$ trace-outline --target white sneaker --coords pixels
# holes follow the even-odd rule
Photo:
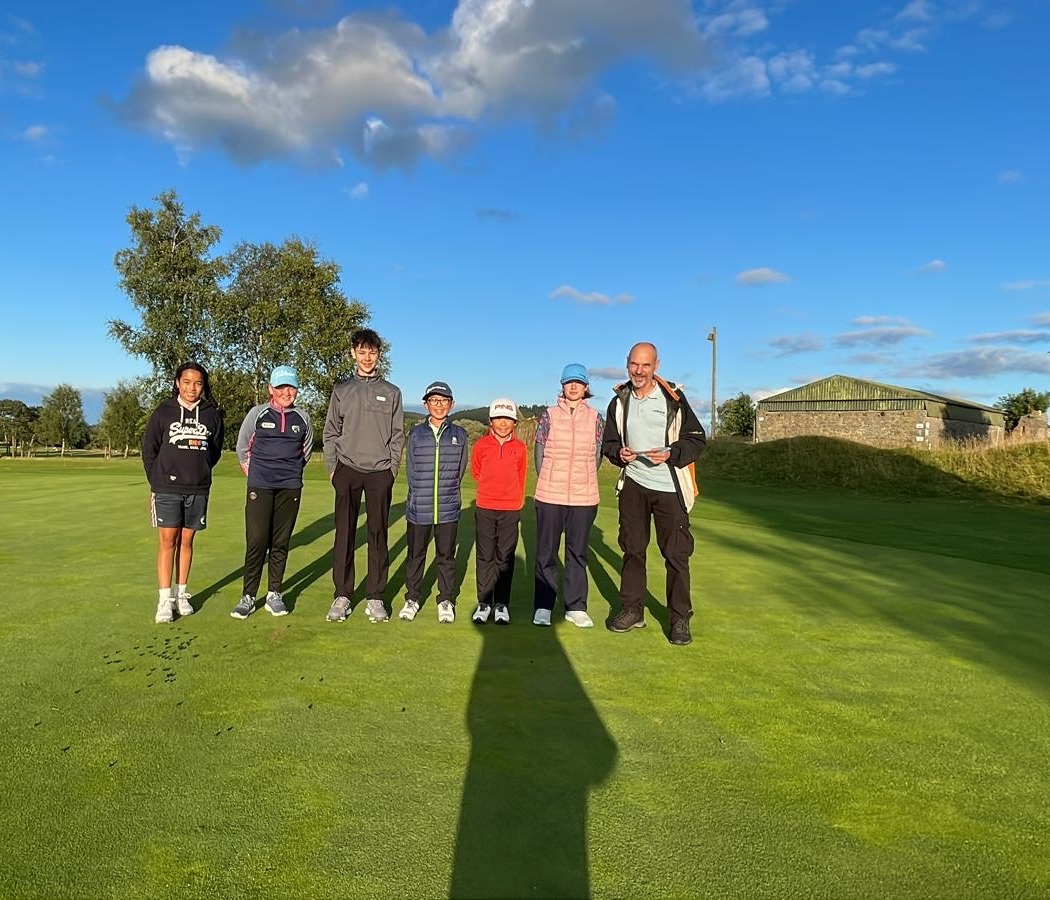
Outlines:
[[[188,616],[193,615],[195,611],[190,602],[192,595],[185,591],[176,598],[178,612],[180,616]]]
[[[472,621],[477,624],[483,624],[487,622],[491,614],[492,608],[489,604],[479,604],[472,615]]]
[[[389,617],[382,600],[378,598],[371,598],[366,601],[366,613],[369,619],[373,622],[378,622],[387,621]]]
[[[497,604],[495,607],[495,613],[494,620],[497,625],[506,625],[510,624],[509,608],[504,604]]]
[[[445,600],[438,603],[437,607],[439,623],[454,623],[455,619],[455,605],[450,601]]]
[[[533,624],[539,626],[551,626],[551,610],[547,609],[537,609],[534,615]]]
[[[565,619],[580,628],[589,628],[593,627],[593,622],[585,610],[574,610],[565,612]]]
[[[399,619],[410,621],[414,619],[419,609],[419,605],[416,601],[410,600],[406,600],[404,605],[399,614]]]
[[[169,599],[167,600],[159,600],[155,617],[155,623],[159,624],[170,623],[174,622],[174,601]]]

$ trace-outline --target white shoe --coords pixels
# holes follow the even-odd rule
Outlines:
[[[195,611],[190,602],[192,595],[186,592],[179,595],[176,599],[179,616],[188,616],[193,615]]]
[[[574,610],[572,611],[567,611],[565,615],[566,620],[581,628],[589,628],[593,627],[593,622],[585,610]]]
[[[495,609],[494,622],[499,625],[507,625],[510,623],[509,608],[504,604],[496,604]]]
[[[408,621],[412,621],[415,617],[419,609],[419,605],[416,601],[410,600],[406,600],[404,605],[399,614],[399,619]]]
[[[172,623],[174,620],[174,601],[169,599],[167,600],[159,600],[155,617],[155,623],[159,624]]]
[[[534,615],[533,624],[539,626],[551,626],[551,610],[547,609],[537,609]]]
[[[449,600],[439,602],[437,607],[438,613],[438,623],[454,623],[455,619],[455,605]]]
[[[492,611],[492,607],[488,604],[479,604],[472,615],[472,621],[477,624],[483,624],[487,622]]]

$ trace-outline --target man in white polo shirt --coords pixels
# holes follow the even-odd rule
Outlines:
[[[650,521],[655,527],[658,547],[665,562],[667,603],[670,616],[670,643],[682,646],[691,642],[689,619],[692,614],[689,563],[694,546],[688,516],[697,492],[693,464],[706,447],[706,434],[680,388],[658,376],[659,360],[656,346],[645,341],[632,346],[626,363],[629,381],[616,387],[606,417],[602,447],[603,455],[623,470],[617,483],[619,511],[619,544],[623,554],[619,610],[607,627],[618,634],[645,626],[644,603],[646,592],[646,555],[650,537]]]

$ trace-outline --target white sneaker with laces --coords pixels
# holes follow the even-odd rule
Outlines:
[[[483,624],[487,622],[491,614],[492,608],[489,604],[479,604],[472,615],[472,621],[477,624]]]
[[[536,610],[534,615],[533,624],[539,626],[551,626],[551,610],[542,608]]]
[[[455,619],[455,605],[449,600],[439,602],[437,607],[439,623],[454,623]]]
[[[566,611],[565,619],[580,628],[589,628],[593,627],[593,622],[586,611],[580,610]]]
[[[382,600],[378,598],[371,598],[366,601],[366,613],[369,619],[373,622],[378,622],[387,621],[389,617]]]
[[[399,614],[399,619],[409,621],[413,621],[419,609],[419,605],[416,601],[410,600],[406,600],[402,609]]]
[[[158,601],[155,619],[155,623],[160,624],[174,622],[174,601],[169,599]]]
[[[180,616],[188,616],[193,615],[195,611],[190,602],[192,594],[185,592],[176,597],[178,612]]]
[[[494,620],[497,625],[507,625],[510,623],[509,608],[504,604],[497,604],[495,607],[495,613]]]

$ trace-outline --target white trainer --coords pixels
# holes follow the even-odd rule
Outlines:
[[[177,607],[179,615],[183,617],[193,615],[195,611],[190,602],[192,595],[185,591],[176,598]]]
[[[414,619],[419,610],[419,606],[418,602],[411,600],[406,600],[399,614],[399,619],[409,621],[415,620]]]
[[[509,608],[504,604],[496,604],[495,609],[494,622],[498,625],[506,625],[510,624]]]
[[[438,618],[438,623],[454,623],[455,619],[455,606],[451,601],[440,601],[437,606]]]
[[[533,624],[539,626],[551,626],[551,610],[542,608],[536,610],[534,615]]]
[[[155,617],[155,623],[160,624],[172,623],[174,620],[174,600],[166,599],[168,600],[159,600]]]
[[[593,622],[586,611],[580,610],[566,611],[565,619],[578,627],[583,628],[589,628],[593,627]]]
[[[493,608],[488,604],[479,604],[472,615],[472,621],[477,624],[483,624],[487,622]]]

